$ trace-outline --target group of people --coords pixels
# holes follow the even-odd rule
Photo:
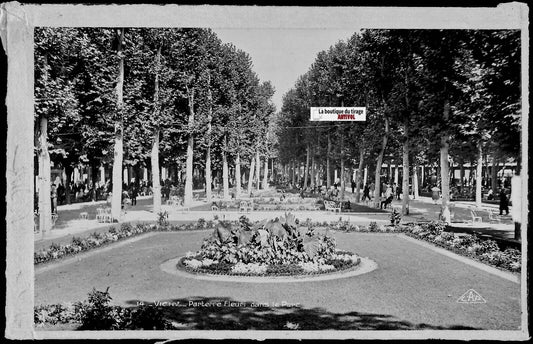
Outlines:
[[[400,186],[395,183],[390,184],[382,183],[380,190],[380,195],[386,200],[390,199],[389,203],[396,197],[399,201],[401,198],[402,190]],[[375,190],[375,183],[371,183],[365,185],[363,189],[363,194],[362,201],[366,200],[371,201]]]
[[[87,181],[83,182],[79,181],[70,183],[69,188],[71,196],[70,202],[76,202],[91,201],[106,200],[111,203],[112,191],[112,184],[109,180],[105,183],[98,182],[93,184],[92,181]],[[137,196],[151,194],[151,188],[148,182],[145,181],[138,183],[132,181],[129,185],[125,183],[123,184],[122,201],[122,206],[126,204],[137,205]],[[51,201],[51,209],[52,213],[57,213],[57,209],[58,205],[67,204],[67,190],[61,181],[62,180],[56,180],[51,185],[50,195]]]

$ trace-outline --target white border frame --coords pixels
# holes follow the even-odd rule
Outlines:
[[[528,6],[517,2],[499,5],[495,8],[457,8],[361,7],[294,7],[139,5],[22,5],[16,2],[2,4],[0,19],[0,35],[8,57],[8,86],[6,102],[8,113],[6,176],[7,180],[6,197],[7,248],[6,271],[6,337],[14,339],[33,338],[210,338],[248,338],[253,339],[280,338],[339,339],[356,338],[379,339],[425,339],[430,338],[519,340],[528,338],[527,303],[527,192],[522,193],[522,331],[294,331],[97,331],[77,332],[69,331],[53,332],[33,331],[34,284],[33,247],[33,209],[27,205],[33,203],[33,93],[34,85],[33,28],[41,26],[56,27],[200,27],[223,28],[352,28],[445,29],[521,29],[522,97],[522,190],[528,190],[528,149],[529,83],[528,72],[529,53]]]

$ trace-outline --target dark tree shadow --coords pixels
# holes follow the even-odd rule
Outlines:
[[[257,302],[247,301],[239,301],[228,298],[192,297],[180,299],[166,300],[167,305],[156,305],[164,313],[164,318],[178,325],[177,329],[192,330],[287,330],[291,329],[304,330],[438,330],[474,330],[478,328],[460,325],[446,326],[439,326],[422,323],[415,324],[397,319],[390,315],[358,312],[338,313],[329,312],[321,308],[308,309],[297,307],[285,307],[270,305],[259,306]],[[151,302],[138,300],[130,300],[126,302],[130,307],[135,307],[141,302],[147,305],[155,305]],[[193,306],[189,302],[198,302]]]

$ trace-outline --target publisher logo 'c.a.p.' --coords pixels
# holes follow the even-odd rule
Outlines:
[[[473,289],[470,289],[462,295],[457,301],[459,303],[486,303],[486,300],[477,292]]]

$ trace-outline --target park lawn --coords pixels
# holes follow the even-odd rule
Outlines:
[[[362,233],[334,233],[340,249],[349,250],[378,263],[378,269],[370,273],[351,278],[301,283],[256,283],[204,281],[167,274],[160,270],[159,265],[165,261],[198,249],[207,233],[197,232],[161,233],[102,252],[97,249],[82,259],[59,263],[41,273],[37,267],[35,277],[35,305],[85,300],[92,289],[105,290],[108,286],[114,304],[133,308],[141,301],[148,305],[158,301],[180,302],[184,306],[164,308],[168,319],[182,325],[183,329],[285,329],[296,326],[300,329],[367,329],[371,330],[400,329],[517,329],[520,325],[520,286],[393,235]],[[478,305],[459,304],[455,301],[468,289],[476,289],[488,302]],[[238,307],[204,307],[188,306],[191,301],[209,301],[222,300],[243,304]],[[281,307],[282,301],[296,306]]]

